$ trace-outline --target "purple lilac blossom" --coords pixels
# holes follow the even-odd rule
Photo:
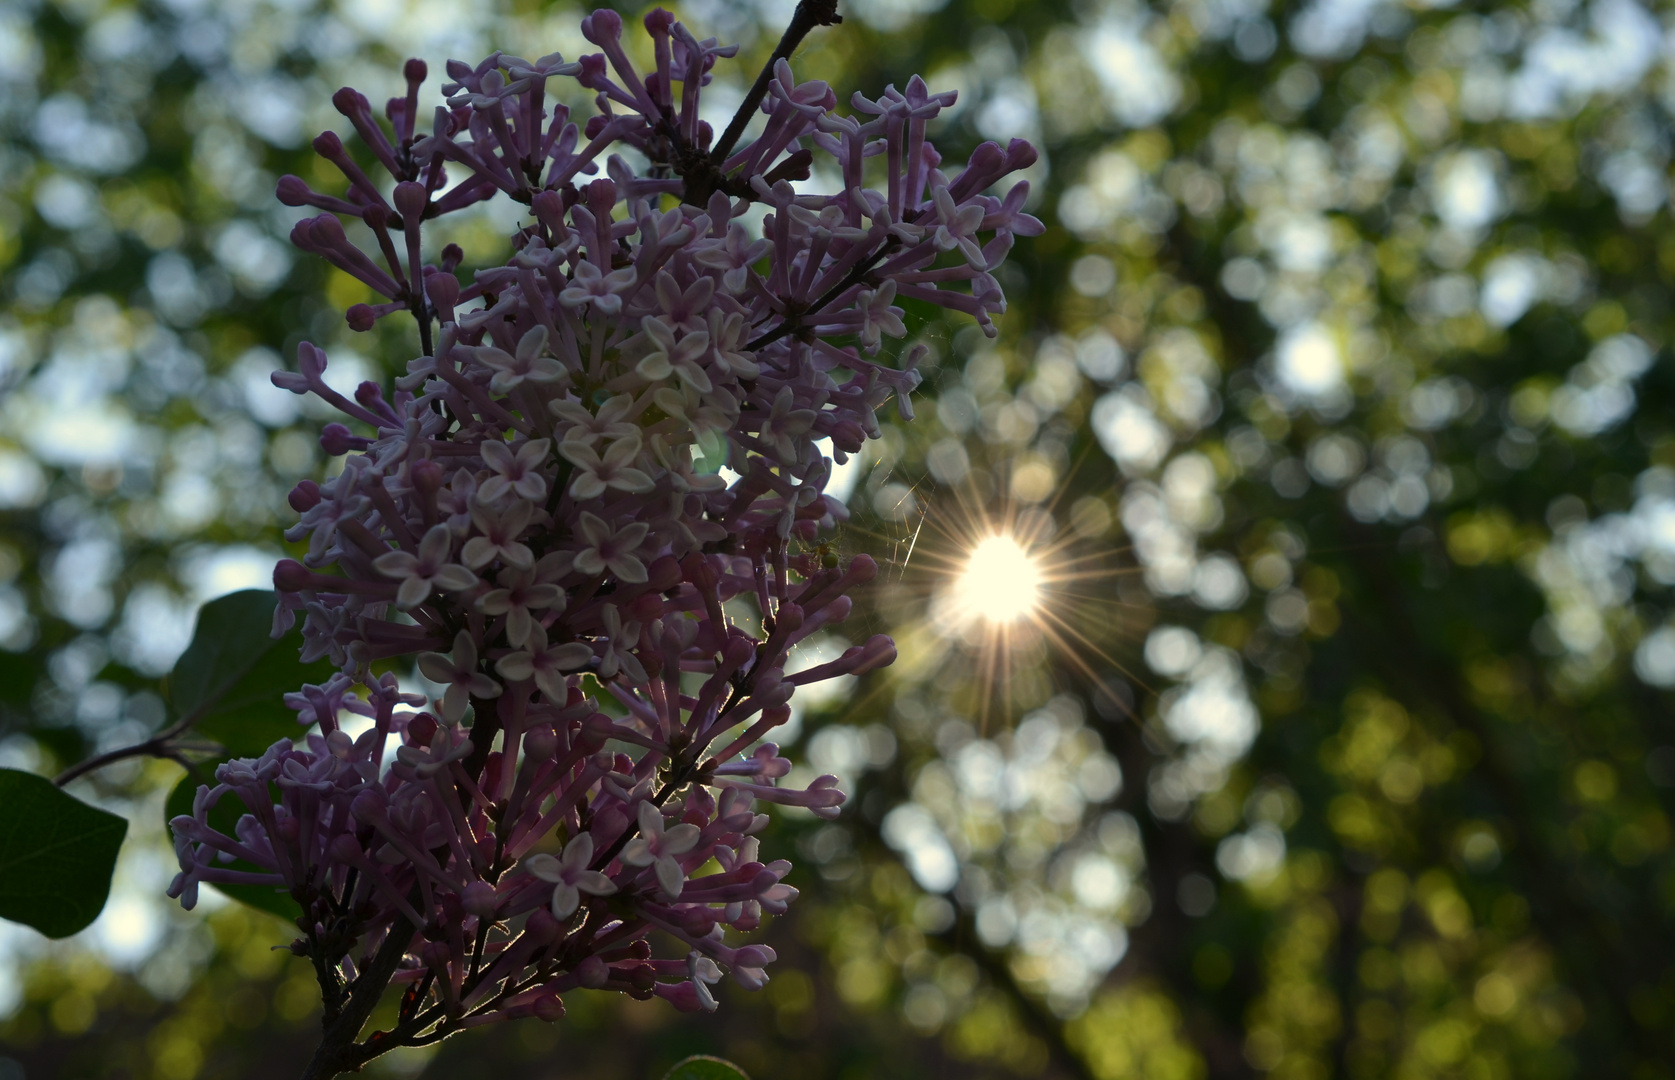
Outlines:
[[[903,296],[971,314],[989,334],[1005,300],[993,274],[1017,236],[1038,234],[1021,181],[999,198],[985,192],[1036,157],[1028,143],[980,145],[963,168],[945,172],[925,129],[955,95],[930,93],[919,79],[841,114],[826,83],[797,83],[784,59],[774,65],[757,137],[716,151],[697,104],[714,62],[737,51],[696,37],[661,9],[646,17],[656,68],[639,72],[623,50],[621,17],[602,9],[581,24],[601,55],[528,61],[496,52],[475,66],[449,62],[446,106],[418,115],[423,62],[406,63],[407,94],[388,103],[384,128],[363,96],[346,88],[333,99],[394,185],[371,179],[329,131],[314,144],[348,179],[345,195],[322,195],[285,176],[278,197],[324,211],[297,225],[292,238],[386,298],[346,313],[356,331],[400,310],[416,315],[427,349],[390,388],[364,382],[350,400],[325,383],[326,355],[308,343],[276,385],[326,400],[345,416],[320,436],[327,453],[348,455],[339,476],[291,492],[307,554],[275,569],[277,635],[302,618],[305,660],[328,656],[343,673],[286,698],[318,732],[222,767],[174,827],[181,871],[169,892],[191,908],[201,882],[283,887],[303,910],[296,950],[332,980],[349,981],[391,934],[411,942],[397,967],[404,1030],[456,1028],[531,1014],[553,1020],[575,987],[661,996],[683,1009],[715,1008],[711,986],[725,973],[751,990],[764,984],[772,948],[731,942],[789,904],[788,862],[760,860],[761,801],[836,816],[844,796],[826,776],[800,790],[783,784],[791,765],[769,741],[797,685],[869,671],[895,659],[891,640],[879,634],[819,668],[786,676],[788,654],[807,636],[842,622],[876,565],[864,556],[836,565],[815,547],[847,514],[823,489],[833,467],[880,433],[874,411],[891,399],[908,419],[921,349],[890,363],[883,342],[904,337]],[[508,261],[459,284],[457,247],[425,264],[425,222],[500,195],[531,208]],[[575,119],[546,90],[560,76],[596,92],[597,115]],[[386,667],[413,656],[437,696],[404,693]],[[247,809],[231,837],[209,826],[209,809],[231,794]],[[816,151],[843,185],[831,195],[806,190]],[[679,942],[677,957],[653,959],[650,930]],[[376,250],[357,248],[340,217],[364,223]],[[338,726],[345,709],[373,725],[356,739]]]

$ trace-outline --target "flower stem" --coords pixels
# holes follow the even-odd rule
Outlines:
[[[725,161],[767,93],[777,61],[788,58],[815,27],[833,25],[843,21],[836,13],[837,0],[800,0],[788,27],[719,141],[710,153],[711,161],[718,165]]]
[[[356,1044],[355,1039],[377,1005],[412,941],[415,928],[402,919],[392,928],[372,960],[356,978],[350,996],[341,1013],[325,1025],[321,1043],[300,1080],[328,1080],[345,1072],[358,1070],[361,1065],[396,1045]]]

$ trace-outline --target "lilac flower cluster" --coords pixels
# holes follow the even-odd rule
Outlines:
[[[832,467],[879,433],[875,410],[892,398],[909,418],[918,349],[889,364],[883,339],[905,337],[904,296],[971,314],[989,331],[1005,302],[992,274],[1017,236],[1039,233],[1019,182],[1001,199],[984,192],[1036,157],[1027,143],[982,144],[960,171],[945,174],[925,128],[955,95],[929,93],[919,78],[841,116],[825,83],[797,83],[780,57],[719,143],[697,107],[712,65],[737,49],[698,39],[661,9],[644,19],[656,65],[642,74],[624,51],[620,16],[602,9],[581,24],[601,55],[529,61],[496,52],[474,68],[455,61],[427,134],[417,115],[425,64],[406,63],[407,94],[388,103],[392,139],[361,95],[345,88],[333,99],[394,185],[375,183],[330,132],[314,144],[349,180],[341,198],[284,177],[280,199],[324,211],[297,226],[292,238],[386,298],[346,313],[358,331],[399,310],[416,316],[426,348],[389,393],[367,381],[349,399],[325,382],[326,356],[308,343],[277,385],[326,400],[346,417],[320,436],[327,453],[347,455],[341,475],[291,492],[307,554],[276,568],[276,634],[302,619],[306,659],[328,655],[343,673],[286,699],[320,732],[223,767],[174,826],[182,871],[170,892],[191,907],[200,882],[283,886],[304,910],[296,951],[315,960],[331,1013],[381,963],[407,988],[394,1038],[412,1044],[463,1027],[526,1014],[555,1019],[570,988],[611,989],[710,1010],[722,971],[749,989],[763,985],[773,949],[729,943],[726,930],[750,931],[793,899],[785,861],[760,861],[758,800],[835,816],[844,797],[826,776],[799,790],[783,785],[791,765],[766,738],[787,719],[795,687],[890,664],[895,646],[880,634],[824,665],[787,675],[789,652],[811,634],[841,622],[876,565],[864,555],[842,565],[817,544],[847,513],[824,489]],[[425,264],[424,222],[503,193],[531,209],[508,262],[459,284],[457,247]],[[549,80],[564,75],[596,93],[597,114],[579,122],[546,95]],[[384,668],[413,655],[437,696],[404,694]],[[248,809],[231,837],[209,825],[209,810],[230,794]],[[677,959],[653,959],[646,936],[656,928],[682,944]],[[816,150],[842,189],[807,194]],[[373,723],[356,739],[338,726],[344,710]],[[342,218],[364,224],[369,251],[352,242]]]

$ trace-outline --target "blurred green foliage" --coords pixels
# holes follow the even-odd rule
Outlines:
[[[852,623],[898,635],[900,663],[804,711],[796,760],[845,777],[854,808],[831,825],[781,814],[763,849],[793,855],[801,900],[766,935],[783,958],[762,994],[729,993],[715,1018],[573,993],[560,1025],[526,1023],[379,1065],[388,1076],[655,1076],[689,1053],[721,1053],[757,1077],[1647,1077],[1675,1071],[1675,727],[1668,715],[1675,674],[1675,427],[1670,424],[1670,115],[1675,106],[1667,14],[1630,0],[1556,0],[1463,6],[1332,0],[1274,7],[1255,0],[857,0],[798,57],[798,73],[871,94],[918,71],[963,101],[938,141],[956,163],[979,138],[1029,136],[1045,149],[1031,180],[1047,234],[1019,246],[1002,279],[1012,304],[996,341],[915,312],[935,358],[914,425],[891,425],[857,472],[841,552],[873,551],[889,568]],[[166,715],[151,687],[184,647],[199,602],[263,580],[283,546],[285,488],[331,467],[312,438],[320,418],[265,382],[307,337],[354,378],[398,371],[417,346],[397,320],[359,337],[340,321],[361,287],[290,250],[272,183],[289,171],[331,188],[305,140],[329,125],[335,86],[394,93],[400,58],[587,51],[564,4],[12,1],[0,15],[0,764],[42,774],[147,736]],[[171,871],[160,806],[179,767],[130,761],[75,788],[134,822],[106,916],[63,946],[0,927],[0,1078],[294,1076],[312,1044],[317,991],[279,921],[234,905],[182,916],[160,898]],[[965,550],[994,527],[1029,539],[1048,574],[1037,618],[994,632],[955,626],[949,605]],[[677,9],[700,32],[743,41],[746,64],[718,75],[717,100],[738,93],[788,15],[787,3],[702,0]],[[486,263],[514,223],[477,217],[449,236]]]

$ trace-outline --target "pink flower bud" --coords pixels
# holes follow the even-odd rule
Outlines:
[[[744,635],[735,635],[729,637],[723,651],[723,656],[727,666],[735,669],[741,667],[748,662],[755,653],[756,643]]]
[[[596,712],[587,717],[578,736],[578,742],[585,747],[603,747],[612,736],[614,728],[614,721],[609,715]]]
[[[614,42],[620,39],[622,31],[621,16],[612,10],[600,8],[581,20],[581,29],[585,38],[594,44],[603,46],[608,41]]]
[[[446,479],[442,467],[430,459],[421,459],[409,465],[409,478],[415,489],[432,495],[441,488]]]
[[[538,907],[531,913],[525,927],[525,933],[529,934],[532,942],[541,945],[548,944],[557,939],[563,933],[563,924],[544,907]]]
[[[332,95],[332,101],[335,108],[345,116],[351,116],[358,112],[366,110],[368,106],[366,98],[350,87],[342,87]]]
[[[276,189],[276,195],[281,203],[288,206],[298,207],[308,205],[308,198],[312,193],[305,181],[296,175],[286,174],[279,179]]]
[[[351,450],[364,449],[367,440],[354,436],[347,426],[339,423],[331,423],[323,426],[319,439],[322,448],[329,456],[337,456],[349,453]]]
[[[438,271],[426,275],[424,285],[426,293],[430,301],[444,317],[443,322],[452,322],[454,309],[460,294],[460,288],[457,280],[451,272]]]
[[[605,219],[609,221],[609,215],[617,200],[617,185],[609,178],[599,178],[588,184],[583,193],[587,205],[598,215],[605,215]]]
[[[762,968],[775,961],[778,955],[768,946],[748,945],[737,951],[731,963],[736,967]]]
[[[311,479],[306,479],[299,482],[288,495],[288,504],[295,510],[301,513],[311,509],[321,502],[322,497],[319,485]]]
[[[350,806],[351,812],[357,820],[370,823],[382,820],[388,816],[382,800],[370,791],[364,791],[353,799]]]
[[[314,574],[296,560],[282,559],[275,564],[272,578],[275,589],[284,592],[298,592],[313,587]]]
[[[864,645],[859,647],[860,660],[849,673],[859,675],[892,664],[898,655],[895,644],[887,635],[879,634],[872,637]]]
[[[404,222],[413,223],[423,219],[429,202],[429,193],[424,185],[409,181],[396,184],[393,194],[392,201],[397,212],[401,214]]]
[[[468,884],[461,897],[462,905],[466,911],[482,919],[493,919],[500,904],[495,887],[487,882],[479,880]]]
[[[428,746],[434,736],[438,726],[436,719],[427,713],[418,713],[407,724],[406,734],[409,745]]]
[[[647,569],[648,575],[648,588],[658,592],[665,591],[673,587],[682,580],[680,564],[672,555],[664,555],[653,561]]]
[[[789,634],[802,626],[804,619],[804,613],[802,607],[793,603],[786,603],[781,605],[775,617],[777,635]]]
[[[558,739],[551,727],[537,727],[526,733],[523,738],[523,746],[526,756],[536,761],[549,761],[555,757],[558,749]]]
[[[563,198],[558,192],[548,189],[535,195],[532,202],[532,208],[538,220],[552,232],[561,233],[567,231],[563,218],[564,210]]]
[[[578,981],[584,988],[599,989],[605,986],[610,977],[610,969],[602,959],[595,954],[587,957],[576,966],[575,971]]]
[[[322,157],[334,162],[344,156],[344,149],[340,138],[333,132],[328,130],[317,136],[312,142],[313,149]]]
[[[716,924],[716,920],[708,908],[694,905],[684,908],[681,913],[682,919],[682,928],[693,938],[707,937]]]

